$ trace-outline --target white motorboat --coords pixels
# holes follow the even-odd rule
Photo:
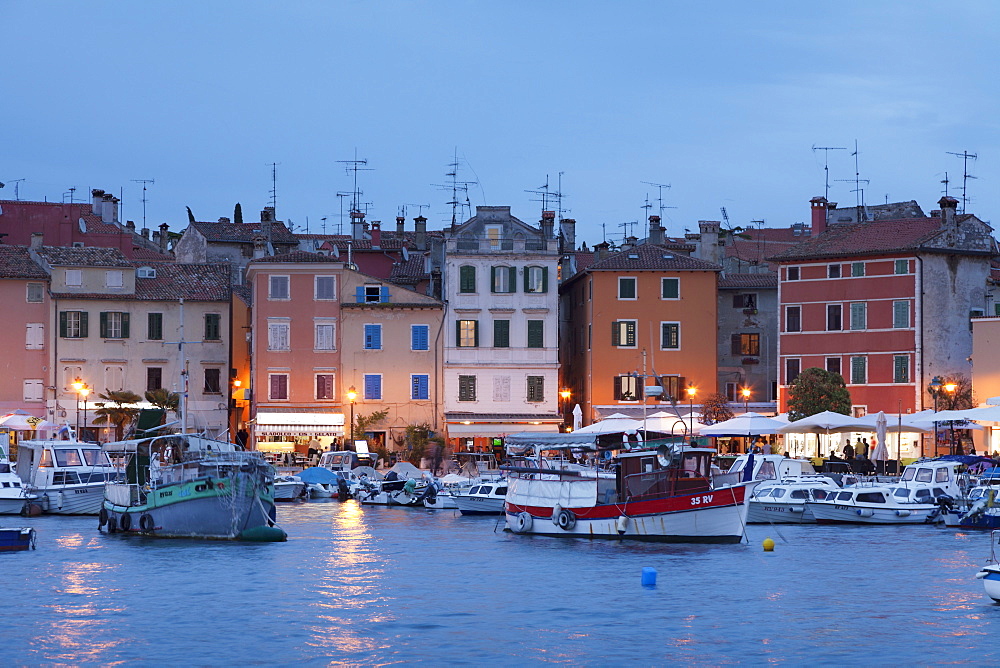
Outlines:
[[[990,598],[997,602],[1000,602],[1000,563],[997,558],[996,553],[996,547],[1000,538],[1000,530],[993,530],[990,537],[991,541],[991,547],[989,563],[980,570],[976,575],[977,579],[982,580],[985,592]]]
[[[5,445],[0,442],[0,514],[20,514],[24,510],[26,502],[36,499],[36,495],[28,494],[19,477],[13,472],[11,463],[7,455]]]
[[[36,504],[42,512],[54,514],[99,514],[104,500],[105,483],[114,478],[115,473],[111,463],[100,445],[73,440],[23,440],[18,445],[18,458],[17,473],[28,492],[39,497],[31,504]]]
[[[408,462],[396,462],[380,481],[369,478],[363,482],[354,495],[364,505],[410,506],[423,505],[423,501],[434,489],[429,487],[429,476]]]
[[[296,476],[290,475],[282,475],[274,477],[274,501],[294,501],[303,498],[306,494],[306,483]]]
[[[470,478],[456,474],[448,474],[432,481],[436,488],[423,499],[423,504],[426,508],[438,510],[457,510],[458,506],[454,495],[467,491],[482,480],[478,478]]]
[[[468,491],[456,492],[451,496],[462,515],[498,515],[504,513],[505,501],[508,489],[506,480],[483,482],[468,489]]]
[[[747,523],[816,523],[816,518],[806,504],[810,501],[823,500],[830,494],[839,492],[841,488],[831,479],[819,474],[785,478],[768,485],[761,483],[751,496],[747,518]]]
[[[806,502],[806,506],[814,515],[818,523],[887,524],[917,524],[930,522],[937,518],[941,511],[940,507],[936,502],[922,503],[911,500],[912,490],[905,487],[881,486],[854,486],[828,495],[823,499]]]

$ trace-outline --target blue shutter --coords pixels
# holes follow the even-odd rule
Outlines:
[[[411,350],[429,350],[429,327],[425,325],[411,325]]]
[[[369,324],[365,326],[365,349],[374,350],[379,350],[382,348],[381,343],[381,325],[377,324]]]
[[[429,397],[429,379],[428,375],[422,374],[416,374],[412,376],[411,399],[414,400],[427,400]]]
[[[364,286],[356,286],[356,303],[365,303],[365,293]]]
[[[386,286],[380,286],[380,303],[387,303],[390,301],[389,288]]]

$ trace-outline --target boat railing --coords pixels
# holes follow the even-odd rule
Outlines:
[[[646,497],[654,498],[709,490],[709,482],[707,478],[701,477],[676,477],[673,469],[663,469],[657,471],[638,473],[625,476],[624,481],[626,500],[640,500]]]

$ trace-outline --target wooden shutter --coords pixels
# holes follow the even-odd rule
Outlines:
[[[80,312],[80,338],[87,338],[89,335],[89,329],[88,325],[89,317],[89,313],[85,311]]]
[[[544,332],[543,325],[543,321],[539,320],[528,320],[527,347],[532,348],[543,348],[543,336]]]
[[[121,338],[130,338],[130,314],[126,312],[121,312]]]
[[[365,290],[364,286],[356,286],[356,303],[365,303]]]
[[[626,340],[625,345],[631,347],[636,345],[636,323],[632,322],[626,322]]]
[[[622,346],[620,334],[621,328],[621,323],[617,321],[612,323],[612,346]],[[619,390],[620,393],[620,387]]]
[[[738,356],[742,354],[741,338],[741,334],[731,334],[731,355]]]
[[[509,328],[510,320],[494,320],[494,338],[493,345],[494,347],[503,348],[509,347]]]
[[[541,293],[547,293],[548,289],[548,267],[542,267],[542,286]]]
[[[61,311],[59,314],[59,337],[66,338],[68,334],[68,325],[67,318],[68,320],[67,312]]]
[[[516,291],[516,275],[517,271],[516,267],[507,267],[508,276],[507,291],[512,293]]]
[[[390,297],[389,288],[386,286],[380,286],[380,303],[390,303]]]
[[[478,348],[480,344],[479,341],[479,336],[478,319],[473,321],[474,343],[474,347]]]

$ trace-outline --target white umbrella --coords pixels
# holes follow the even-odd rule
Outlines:
[[[573,416],[573,428],[574,432],[579,431],[582,426],[582,410],[579,404],[576,404],[572,412]]]
[[[829,411],[818,413],[782,426],[777,432],[782,434],[795,433],[805,434],[812,433],[817,435],[817,456],[820,456],[820,434],[829,434],[836,431],[851,431],[857,428],[859,423],[857,419],[842,414]]]
[[[701,436],[745,436],[771,434],[777,433],[785,424],[781,422],[753,412],[740,415],[725,421],[701,428]]]
[[[887,429],[887,419],[885,413],[881,411],[875,416],[875,429],[877,444],[870,458],[874,461],[885,461],[890,458],[886,441]]]
[[[669,433],[682,434],[687,431],[691,430],[697,435],[701,430],[707,426],[695,420],[692,427],[692,422],[690,418],[686,419],[682,418],[677,415],[663,411],[659,411],[646,417],[644,424],[647,431],[653,431],[663,433]]]
[[[58,424],[33,416],[17,412],[3,416],[0,420],[0,428],[18,431],[30,431],[51,430],[59,428]]]
[[[628,417],[629,416],[617,413],[607,417],[600,421],[573,431],[576,433],[595,434],[629,433],[633,433],[642,428],[642,422]]]
[[[925,416],[917,414],[886,414],[887,433],[924,433],[933,431],[933,424],[923,419],[917,419]],[[878,413],[865,416],[856,420],[855,424],[852,428],[859,432],[876,432],[876,421]]]

